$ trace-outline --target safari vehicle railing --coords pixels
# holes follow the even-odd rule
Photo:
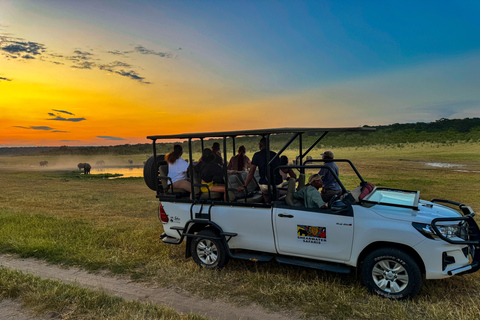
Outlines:
[[[298,151],[300,162],[299,170],[303,173],[308,166],[302,166],[302,161],[315,146],[330,132],[363,132],[374,131],[377,129],[370,127],[345,127],[341,128],[282,128],[272,129],[231,131],[219,132],[191,133],[167,135],[157,135],[147,136],[153,143],[154,167],[158,169],[156,144],[157,140],[166,140],[170,141],[174,140],[188,142],[189,163],[193,165],[193,140],[196,139],[200,140],[201,147],[200,151],[204,149],[204,139],[209,138],[219,138],[223,139],[223,152],[225,163],[227,162],[227,139],[231,139],[233,155],[236,155],[235,138],[242,136],[257,136],[265,138],[266,142],[267,168],[266,173],[268,181],[271,181],[271,167],[275,160],[280,157],[285,150],[297,139],[299,147]],[[277,134],[292,134],[289,140],[279,150],[274,157],[270,158],[271,145],[271,135]],[[303,134],[322,133],[304,152],[303,139]],[[225,164],[224,171],[226,202],[230,202],[228,191],[228,178],[227,167]],[[272,200],[276,200],[275,193],[272,196],[273,186],[268,185],[268,203],[272,204]],[[157,196],[161,201],[164,195],[160,192],[158,179],[155,179]],[[354,166],[347,160],[341,160],[345,162],[349,162],[359,178],[364,181]],[[197,203],[198,201],[194,196],[193,199],[184,199],[180,201]],[[193,166],[190,166],[190,177],[193,178]],[[192,183],[191,195],[195,194],[194,183]],[[171,196],[164,199],[171,200]],[[342,184],[342,189],[345,189]]]

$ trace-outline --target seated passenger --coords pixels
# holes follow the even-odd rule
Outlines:
[[[221,154],[220,148],[220,144],[218,142],[214,142],[212,146],[211,151],[214,156],[214,161],[220,165],[223,166],[223,160]]]
[[[182,189],[186,191],[191,192],[191,185],[189,181],[188,182],[187,171],[190,165],[186,161],[181,158],[183,151],[182,146],[178,144],[174,145],[174,150],[166,155],[165,158],[168,164],[168,176],[171,180],[173,189],[174,188]]]
[[[283,181],[288,180],[291,178],[292,178],[296,179],[297,177],[295,173],[292,168],[284,168],[280,169],[280,176],[281,174]],[[281,156],[280,159],[280,165],[283,166],[288,165],[288,157],[286,156]]]
[[[208,185],[208,188],[204,186],[201,187],[201,192],[207,193],[209,189],[212,193],[213,192],[225,193],[224,176],[224,169],[215,161],[215,157],[210,149],[207,148],[203,150],[201,160],[198,164],[194,166],[195,173],[197,172],[202,184]]]
[[[308,183],[305,187],[294,193],[293,195],[295,199],[303,200],[304,206],[308,208],[325,208],[325,203],[322,199],[320,192],[318,190],[323,187],[322,177],[318,174],[313,174],[315,175],[310,176]]]
[[[250,166],[251,162],[249,158],[246,155],[246,149],[244,145],[241,145],[238,149],[238,153],[230,159],[230,161],[227,166],[228,170],[242,171],[246,171],[246,169]]]
[[[282,185],[279,189],[279,196],[286,195],[286,192],[287,194],[288,181],[290,178],[296,179],[298,177],[297,176],[294,171],[290,168],[283,168],[278,170],[281,176],[283,181]],[[280,164],[281,166],[288,165],[288,157],[284,155],[280,157]]]
[[[250,169],[247,177],[245,181],[245,185],[236,189],[239,191],[245,190],[254,177],[255,171],[258,166],[260,179],[259,180],[259,184],[263,197],[265,203],[269,203],[269,197],[268,190],[270,184],[270,188],[273,192],[273,185],[277,188],[281,187],[282,183],[281,177],[278,170],[272,170],[280,165],[280,158],[276,158],[268,167],[267,160],[266,138],[262,138],[259,143],[259,147],[260,151],[256,152],[253,157],[251,162]],[[275,157],[276,153],[270,150],[269,157],[271,160]],[[270,175],[271,181],[268,180],[267,168],[270,167]]]

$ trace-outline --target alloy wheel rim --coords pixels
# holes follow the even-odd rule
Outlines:
[[[405,268],[399,263],[395,261],[391,260],[382,260],[375,264],[372,270],[372,276],[373,280],[378,287],[382,290],[388,293],[398,293],[405,289],[409,283],[409,279],[408,274]]]
[[[201,262],[207,265],[211,265],[215,263],[217,261],[218,257],[218,250],[216,246],[213,241],[206,239],[202,239],[204,240],[199,241],[197,247],[197,254]]]

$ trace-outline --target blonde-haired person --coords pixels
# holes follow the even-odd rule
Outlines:
[[[173,188],[182,189],[186,191],[191,192],[191,184],[188,180],[187,175],[187,171],[190,165],[183,159],[181,157],[183,153],[183,149],[181,145],[175,144],[172,152],[169,153],[164,157],[168,164],[168,177],[171,178]]]
[[[318,190],[323,187],[323,183],[322,178],[319,174],[313,174],[309,179],[305,187],[294,193],[293,195],[295,199],[302,200],[305,207],[310,208],[325,208],[325,204],[319,191]]]

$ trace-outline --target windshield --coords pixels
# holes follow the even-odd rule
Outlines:
[[[375,188],[373,192],[367,196],[364,200],[370,202],[378,203],[379,204],[396,205],[414,207],[418,207],[419,191],[412,191],[395,189],[379,188]]]

